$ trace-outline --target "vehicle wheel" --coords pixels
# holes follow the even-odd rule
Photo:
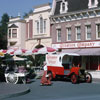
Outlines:
[[[51,71],[48,71],[47,74],[47,76],[48,74],[51,81],[53,79],[53,75]]]
[[[91,83],[92,81],[92,77],[90,73],[86,73],[85,78],[85,79],[87,83]]]
[[[11,83],[16,84],[18,81],[18,76],[14,73],[9,73],[6,78],[6,82],[9,83]]]
[[[71,82],[74,84],[78,83],[78,76],[75,74],[74,73],[71,77]]]

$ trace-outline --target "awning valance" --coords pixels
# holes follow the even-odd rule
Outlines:
[[[100,48],[85,48],[83,49],[63,49],[62,52],[65,53],[76,53],[80,55],[87,56],[100,56]]]

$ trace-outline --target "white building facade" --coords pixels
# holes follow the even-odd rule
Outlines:
[[[25,48],[25,39],[26,29],[25,31],[26,27],[26,23],[25,20],[22,20],[19,15],[18,17],[10,18],[10,20],[8,24],[8,48],[23,48],[21,49]]]
[[[10,20],[8,24],[8,48],[20,48],[30,50],[36,48],[40,48],[46,46],[51,46],[52,41],[50,31],[50,21],[49,16],[50,18],[51,5],[52,4],[48,3],[46,4],[45,4],[34,7],[34,11],[26,17],[25,16],[23,20],[18,16],[19,17],[10,18]]]
[[[40,48],[46,46],[51,46],[52,40],[51,41],[50,28],[50,22],[49,18],[51,9],[49,2],[48,4],[46,4],[35,7],[33,13],[31,14],[26,18],[25,17],[26,23],[26,49]]]

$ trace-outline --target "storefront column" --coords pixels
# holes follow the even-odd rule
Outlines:
[[[86,57],[82,56],[82,64],[81,68],[86,69]]]

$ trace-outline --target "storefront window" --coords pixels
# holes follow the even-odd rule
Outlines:
[[[61,42],[61,29],[57,29],[57,42]]]
[[[97,40],[99,38],[100,40],[100,24],[98,24],[96,25],[97,33]]]
[[[91,39],[91,25],[87,25],[86,28],[86,39],[89,40]]]
[[[81,40],[81,28],[82,27],[78,26],[76,28],[76,40]]]
[[[98,70],[98,66],[100,62],[100,61],[98,56],[87,56],[86,65],[86,69],[89,70]]]
[[[98,68],[98,56],[94,57],[96,56],[92,57],[90,57],[90,70],[97,70]]]
[[[17,29],[12,29],[12,38],[17,38]]]
[[[71,28],[67,28],[67,41],[71,41]]]

